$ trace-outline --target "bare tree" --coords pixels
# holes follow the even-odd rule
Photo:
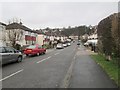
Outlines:
[[[5,35],[5,31],[3,30],[5,30],[2,26],[2,33],[0,35],[3,35],[1,37],[3,42],[7,41],[6,40]]]
[[[13,23],[17,23],[19,25],[18,28],[17,26],[15,30],[14,28],[13,30],[14,26],[10,28],[7,28],[6,32],[6,36],[4,38],[5,41],[10,43],[10,46],[11,44],[14,48],[16,45],[18,41],[19,43],[22,39],[23,35],[23,31],[20,27],[22,27],[21,23],[21,18],[20,21],[16,18],[11,19],[13,20],[9,20],[9,25]],[[20,26],[20,25],[21,25],[21,26]]]
[[[15,46],[18,40],[19,43],[22,39],[23,34],[23,30],[21,29],[9,29],[11,30],[7,30],[7,34],[8,40],[13,47],[15,47]]]

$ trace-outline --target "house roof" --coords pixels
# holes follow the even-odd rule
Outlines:
[[[6,26],[6,24],[5,24],[1,22],[0,21],[0,25]]]
[[[15,29],[20,29],[31,32],[35,33],[39,33],[38,32],[31,29],[19,23],[12,23],[6,26],[6,30]]]
[[[23,29],[23,30],[32,32],[33,31],[29,28],[19,23],[10,23],[12,24],[8,24],[6,27],[6,30],[13,29]]]
[[[39,34],[45,34],[43,32],[39,30],[35,30],[35,32],[37,32]]]

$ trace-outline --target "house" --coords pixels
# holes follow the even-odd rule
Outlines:
[[[36,38],[38,34],[36,31],[32,30],[29,28],[23,25],[20,21],[20,23],[13,22],[15,23],[8,24],[6,27],[7,37],[6,36],[7,40],[7,44],[10,45],[11,45],[11,41],[9,37],[8,36],[10,35],[10,31],[13,32],[13,31],[16,32],[17,35],[16,36],[20,35],[19,36],[21,35],[21,38],[17,39],[19,38],[16,38],[15,42],[21,45],[22,46],[31,45],[36,44]],[[15,34],[14,32],[13,36]]]
[[[5,24],[1,22],[0,23],[0,44],[5,45],[6,45],[5,40],[5,36],[6,24]]]
[[[44,45],[45,35],[43,34],[38,34],[37,37],[37,42],[36,43],[40,45]]]

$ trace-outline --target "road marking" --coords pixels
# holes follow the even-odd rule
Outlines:
[[[58,55],[60,53],[57,53],[53,55]]]
[[[51,57],[50,55],[47,59],[51,58]]]
[[[49,59],[50,58],[52,57],[50,56],[37,62],[38,63],[42,62]]]
[[[20,70],[4,78],[0,80],[0,82],[5,80],[19,73],[23,71],[23,69]]]

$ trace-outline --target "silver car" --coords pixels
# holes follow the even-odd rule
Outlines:
[[[12,62],[21,62],[22,60],[22,56],[23,58],[22,53],[15,49],[11,47],[0,47],[0,63],[1,65],[6,64]]]
[[[56,49],[63,49],[64,47],[62,43],[58,43]]]

